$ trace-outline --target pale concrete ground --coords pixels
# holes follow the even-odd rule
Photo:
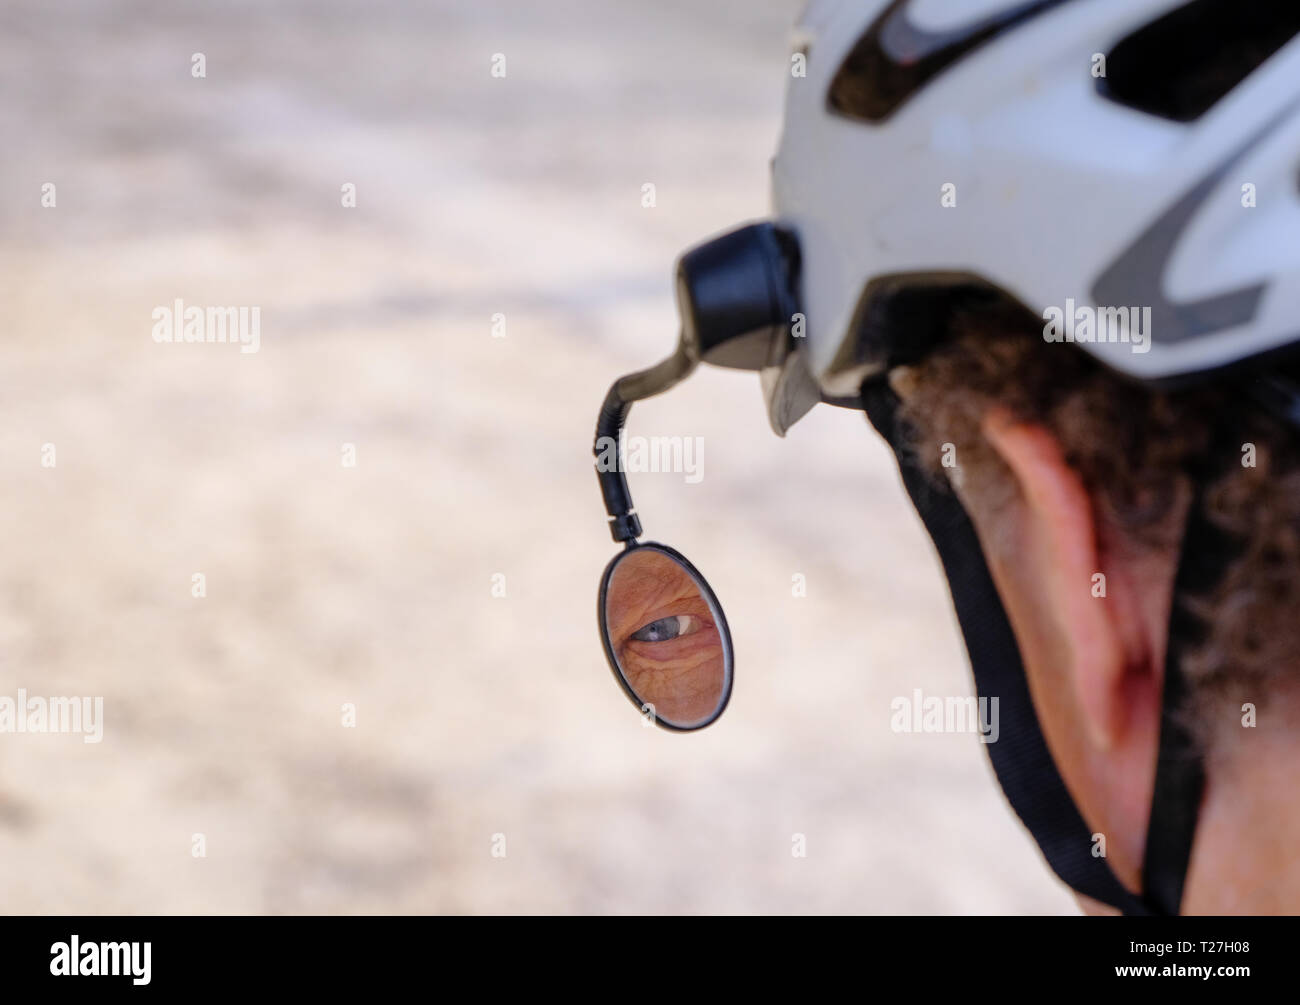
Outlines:
[[[5,336],[0,417],[4,562],[0,564],[0,694],[104,695],[107,723],[99,746],[65,735],[0,735],[0,904],[7,912],[1072,912],[1002,797],[972,736],[901,736],[888,729],[891,696],[968,693],[968,675],[936,561],[881,446],[858,414],[821,408],[782,442],[767,431],[756,377],[711,371],[633,413],[633,433],[705,436],[705,480],[645,474],[632,482],[649,533],[694,558],[727,605],[739,658],[735,700],[721,723],[693,737],[646,729],[608,676],[593,625],[596,579],[611,553],[588,453],[597,404],[611,379],[665,355],[675,336],[669,269],[677,252],[715,231],[763,214],[794,2],[317,3],[9,2],[0,12],[0,290]],[[262,351],[152,342],[150,311],[174,300],[262,306]],[[358,208],[340,207],[340,184],[358,185]],[[493,52],[507,54],[507,79],[488,76]],[[207,79],[189,76],[192,52],[207,55]],[[57,183],[57,209],[38,205],[45,181]],[[644,181],[657,184],[658,208],[640,207]],[[492,313],[507,314],[506,338],[489,335]],[[191,597],[192,573],[207,575],[208,597]],[[791,598],[792,574],[807,576],[808,598]],[[342,443],[356,443],[358,467],[341,466]],[[357,728],[340,726],[344,702],[357,704]],[[43,443],[56,444],[57,468],[40,467]],[[491,596],[492,574],[506,575],[507,598]],[[794,833],[806,834],[807,858],[791,857]],[[206,835],[207,857],[191,857],[193,834]],[[506,858],[491,857],[494,833],[506,835]]]

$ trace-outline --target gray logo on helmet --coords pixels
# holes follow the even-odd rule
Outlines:
[[[1263,282],[1199,300],[1179,302],[1166,298],[1163,288],[1163,276],[1181,238],[1209,196],[1231,170],[1293,112],[1300,102],[1293,102],[1185,194],[1108,267],[1093,285],[1093,298],[1097,304],[1139,304],[1151,306],[1150,336],[1155,343],[1176,343],[1247,323],[1254,318],[1268,283]]]

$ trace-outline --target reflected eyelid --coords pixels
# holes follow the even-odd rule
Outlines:
[[[655,643],[643,642],[632,637],[635,633],[660,620],[670,617],[690,616],[698,619],[700,623],[690,634],[712,628],[716,628],[716,622],[706,601],[700,598],[704,608],[704,613],[666,611],[647,618],[635,627],[625,633],[621,645],[628,645],[639,643],[650,645],[659,645],[685,637],[681,635],[671,639]]]
[[[632,632],[629,637],[629,642],[639,642],[657,645],[673,641],[702,630],[706,627],[705,619],[698,614],[688,613],[678,613],[650,620]],[[670,618],[685,619],[687,623],[679,626],[678,634],[669,639],[652,640],[635,638],[636,634],[662,621],[668,620]]]
[[[712,609],[702,593],[698,593],[691,597],[670,602],[651,609],[651,614],[642,616],[639,625],[632,631],[637,631],[653,622],[669,617],[678,616],[685,614],[698,617],[709,625],[715,624]],[[677,609],[688,603],[703,609],[699,612],[690,610],[685,611]]]

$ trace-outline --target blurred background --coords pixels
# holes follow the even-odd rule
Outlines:
[[[546,2],[8,0],[0,10],[0,300],[4,313],[0,602],[0,695],[104,696],[103,742],[70,735],[0,734],[0,905],[10,913],[633,912],[1071,913],[1075,910],[1003,800],[975,736],[894,734],[889,725],[893,696],[969,694],[969,675],[938,565],[885,450],[859,413],[820,407],[781,441],[768,430],[757,376],[710,369],[632,413],[631,434],[704,437],[704,477],[632,475],[647,535],[678,547],[706,574],[727,609],[738,657],[735,697],[722,720],[696,736],[649,729],[609,677],[593,617],[598,577],[613,552],[589,454],[597,408],[611,380],[666,356],[677,337],[670,270],[682,249],[764,212],[797,0],[554,0]],[[261,306],[261,349],[153,342],[151,311],[174,302]]]

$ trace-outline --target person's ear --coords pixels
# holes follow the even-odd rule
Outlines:
[[[981,427],[985,437],[1012,473],[1019,491],[1019,510],[1013,536],[1014,553],[996,560],[1016,568],[1000,577],[1012,593],[1033,591],[1033,595],[1006,598],[1010,612],[1014,608],[1049,617],[1068,648],[1068,672],[1091,743],[1102,751],[1110,750],[1122,739],[1132,694],[1126,675],[1127,665],[1123,614],[1118,605],[1096,596],[1094,576],[1103,571],[1099,533],[1089,493],[1079,476],[1067,462],[1054,435],[1039,425],[1015,422],[1005,409],[995,409],[986,416]]]

